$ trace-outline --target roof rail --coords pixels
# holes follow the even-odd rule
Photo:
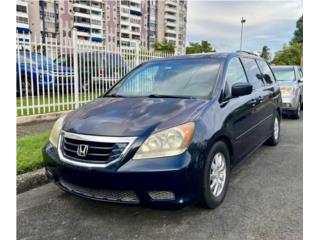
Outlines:
[[[260,56],[256,53],[247,51],[239,50],[235,52],[240,53],[244,53],[256,56]]]

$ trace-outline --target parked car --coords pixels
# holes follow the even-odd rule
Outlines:
[[[199,202],[203,207],[216,208],[223,200],[227,191],[231,168],[263,144],[277,145],[280,138],[281,100],[280,89],[268,64],[261,58],[252,54],[241,52],[191,55],[153,60],[142,64],[128,74],[101,97],[57,120],[52,130],[49,141],[42,150],[47,176],[57,184],[62,190],[82,197],[101,201],[133,204],[170,205],[184,206],[188,204]]]
[[[93,83],[97,81],[101,81],[106,79],[112,83],[120,78],[128,72],[128,67],[125,61],[121,55],[117,53],[90,52],[84,52],[82,53],[78,53],[78,69],[79,81],[82,81],[82,85],[88,88]],[[60,54],[54,61],[56,64],[69,67],[73,67],[73,54]]]
[[[275,75],[276,79],[280,86],[282,98],[282,104],[283,114],[290,114],[295,118],[299,119],[301,114],[301,110],[303,109],[303,74],[302,70],[300,66],[283,66],[277,65],[279,66],[271,66]]]
[[[73,84],[73,72],[71,68],[56,65],[51,59],[46,56],[41,54],[37,54],[33,52],[25,51],[16,51],[16,84],[17,88],[16,91],[17,95],[28,92],[29,97],[33,91],[35,95],[39,89],[40,94],[44,88],[46,90],[55,88],[57,91],[58,87],[62,90],[62,86],[67,87],[65,86]]]

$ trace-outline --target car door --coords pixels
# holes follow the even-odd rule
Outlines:
[[[264,98],[264,103],[263,105],[265,109],[265,116],[266,120],[261,124],[261,128],[259,129],[263,135],[267,138],[269,137],[273,130],[274,116],[276,112],[278,104],[278,101],[280,93],[280,88],[275,83],[275,78],[271,69],[267,63],[262,59],[257,59],[256,62],[257,62],[263,78],[265,85],[261,90],[265,93],[263,94]]]
[[[252,134],[248,134],[251,128],[253,128],[255,123],[254,110],[254,106],[251,101],[254,101],[251,94],[238,97],[232,98],[231,93],[231,89],[233,84],[243,82],[248,83],[247,77],[243,67],[238,57],[234,57],[228,62],[225,77],[225,82],[222,97],[221,104],[222,112],[228,116],[221,116],[225,118],[225,126],[228,130],[233,142],[234,150],[234,155],[237,156],[237,159],[240,159],[252,150],[255,140]]]
[[[250,137],[254,139],[254,147],[261,144],[270,134],[269,130],[272,122],[272,114],[270,111],[271,107],[270,106],[270,91],[266,91],[266,86],[256,60],[253,58],[245,57],[241,57],[241,60],[247,73],[249,82],[253,85],[253,89],[252,98],[253,96],[252,104],[254,108],[253,113],[253,118],[254,126],[251,128],[249,133]]]
[[[303,103],[303,73],[301,67],[297,67],[297,74],[296,74],[298,77],[298,84],[300,91],[301,103]]]

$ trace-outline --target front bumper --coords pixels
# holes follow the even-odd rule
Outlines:
[[[283,113],[289,112],[296,111],[298,106],[299,101],[299,97],[295,95],[290,95],[286,96],[282,96],[282,107]]]
[[[43,148],[43,156],[48,178],[52,180],[63,190],[78,196],[100,201],[133,204],[139,204],[156,206],[169,205],[177,205],[184,206],[196,201],[199,194],[199,169],[193,166],[191,154],[188,151],[181,155],[159,159],[133,160],[128,160],[116,169],[112,166],[104,168],[97,168],[77,167],[60,161],[56,148],[50,142]]]

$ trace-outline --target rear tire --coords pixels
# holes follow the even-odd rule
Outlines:
[[[267,145],[274,146],[278,144],[279,143],[280,135],[280,118],[278,113],[276,113],[274,120],[273,126],[273,130],[272,135],[266,142]]]
[[[225,143],[221,141],[217,141],[212,147],[207,158],[203,171],[202,178],[200,203],[203,208],[213,209],[219,206],[223,201],[227,191],[229,181],[230,169],[230,158],[229,151]]]

